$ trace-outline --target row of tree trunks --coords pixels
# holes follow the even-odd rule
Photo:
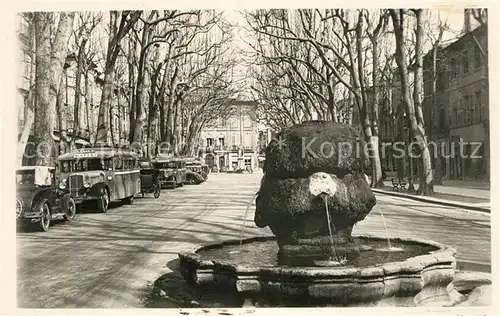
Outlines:
[[[56,119],[56,105],[64,64],[66,59],[68,42],[72,31],[73,23],[75,12],[64,12],[60,13],[59,23],[52,44],[51,43],[51,30],[53,22],[54,14],[49,12],[35,12],[36,63],[36,99],[37,105],[36,110],[34,134],[38,136],[38,140],[36,164],[44,166],[53,166],[55,163],[56,150],[53,136],[54,126]]]
[[[112,146],[112,136],[110,132],[111,122],[111,109],[113,100],[115,81],[115,67],[119,52],[122,39],[126,36],[139,19],[143,11],[124,11],[120,13],[117,11],[110,11],[110,32],[104,72],[104,81],[99,110],[96,138],[94,145],[97,146]],[[121,15],[120,19],[117,17]]]

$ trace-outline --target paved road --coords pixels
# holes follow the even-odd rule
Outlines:
[[[124,308],[145,306],[142,298],[151,283],[161,275],[171,271],[165,264],[177,258],[177,253],[195,248],[202,244],[239,238],[243,216],[247,205],[257,190],[261,174],[211,174],[207,182],[198,186],[187,186],[173,190],[163,190],[160,198],[137,198],[133,206],[118,206],[111,209],[105,214],[80,213],[74,223],[67,225],[63,223],[55,225],[48,233],[17,233],[18,266],[18,306],[36,308],[50,307],[55,308],[75,307],[94,308]],[[455,246],[459,250],[458,258],[475,262],[490,263],[490,215],[467,212],[379,195],[379,203],[385,215],[390,235],[408,236],[432,239]],[[380,215],[375,209],[364,221],[356,226],[355,234],[385,234]],[[270,234],[268,230],[253,226],[253,208],[247,215],[246,237]]]

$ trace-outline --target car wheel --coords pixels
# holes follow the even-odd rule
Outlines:
[[[133,205],[134,200],[134,196],[130,196],[132,197],[129,197],[123,200],[123,202],[127,205]]]
[[[188,180],[189,183],[192,184],[196,184],[196,179],[194,177],[190,177]]]
[[[75,218],[77,210],[75,201],[71,198],[69,200],[68,208],[66,214],[64,214],[64,217],[67,222],[71,221]]]
[[[109,203],[109,197],[106,191],[103,191],[100,199],[98,202],[98,208],[102,213],[106,213],[108,209]]]
[[[40,220],[40,228],[41,230],[46,232],[49,230],[51,219],[51,214],[50,207],[46,201],[42,206],[42,216]]]

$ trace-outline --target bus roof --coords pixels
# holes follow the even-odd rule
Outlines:
[[[132,151],[127,149],[105,148],[86,148],[82,149],[78,149],[68,153],[63,154],[58,157],[58,160],[63,161],[68,161],[80,159],[99,158],[106,158],[119,157],[136,159],[140,158],[138,154]]]
[[[34,170],[38,168],[39,169],[46,169],[51,170],[55,169],[55,167],[45,166],[19,166],[21,167],[17,167],[16,170],[17,171]]]

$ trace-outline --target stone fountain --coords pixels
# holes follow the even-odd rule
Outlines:
[[[463,299],[451,285],[454,277],[456,264],[454,248],[431,241],[408,239],[389,239],[394,247],[387,247],[388,238],[373,236],[352,236],[353,227],[367,216],[377,203],[363,172],[357,144],[358,134],[353,127],[343,124],[311,120],[282,131],[267,147],[264,174],[256,201],[255,224],[259,227],[269,227],[274,236],[254,238],[203,247],[192,253],[179,253],[181,273],[188,282],[200,288],[216,288],[239,297],[243,302],[265,306],[430,306],[450,306]]]

